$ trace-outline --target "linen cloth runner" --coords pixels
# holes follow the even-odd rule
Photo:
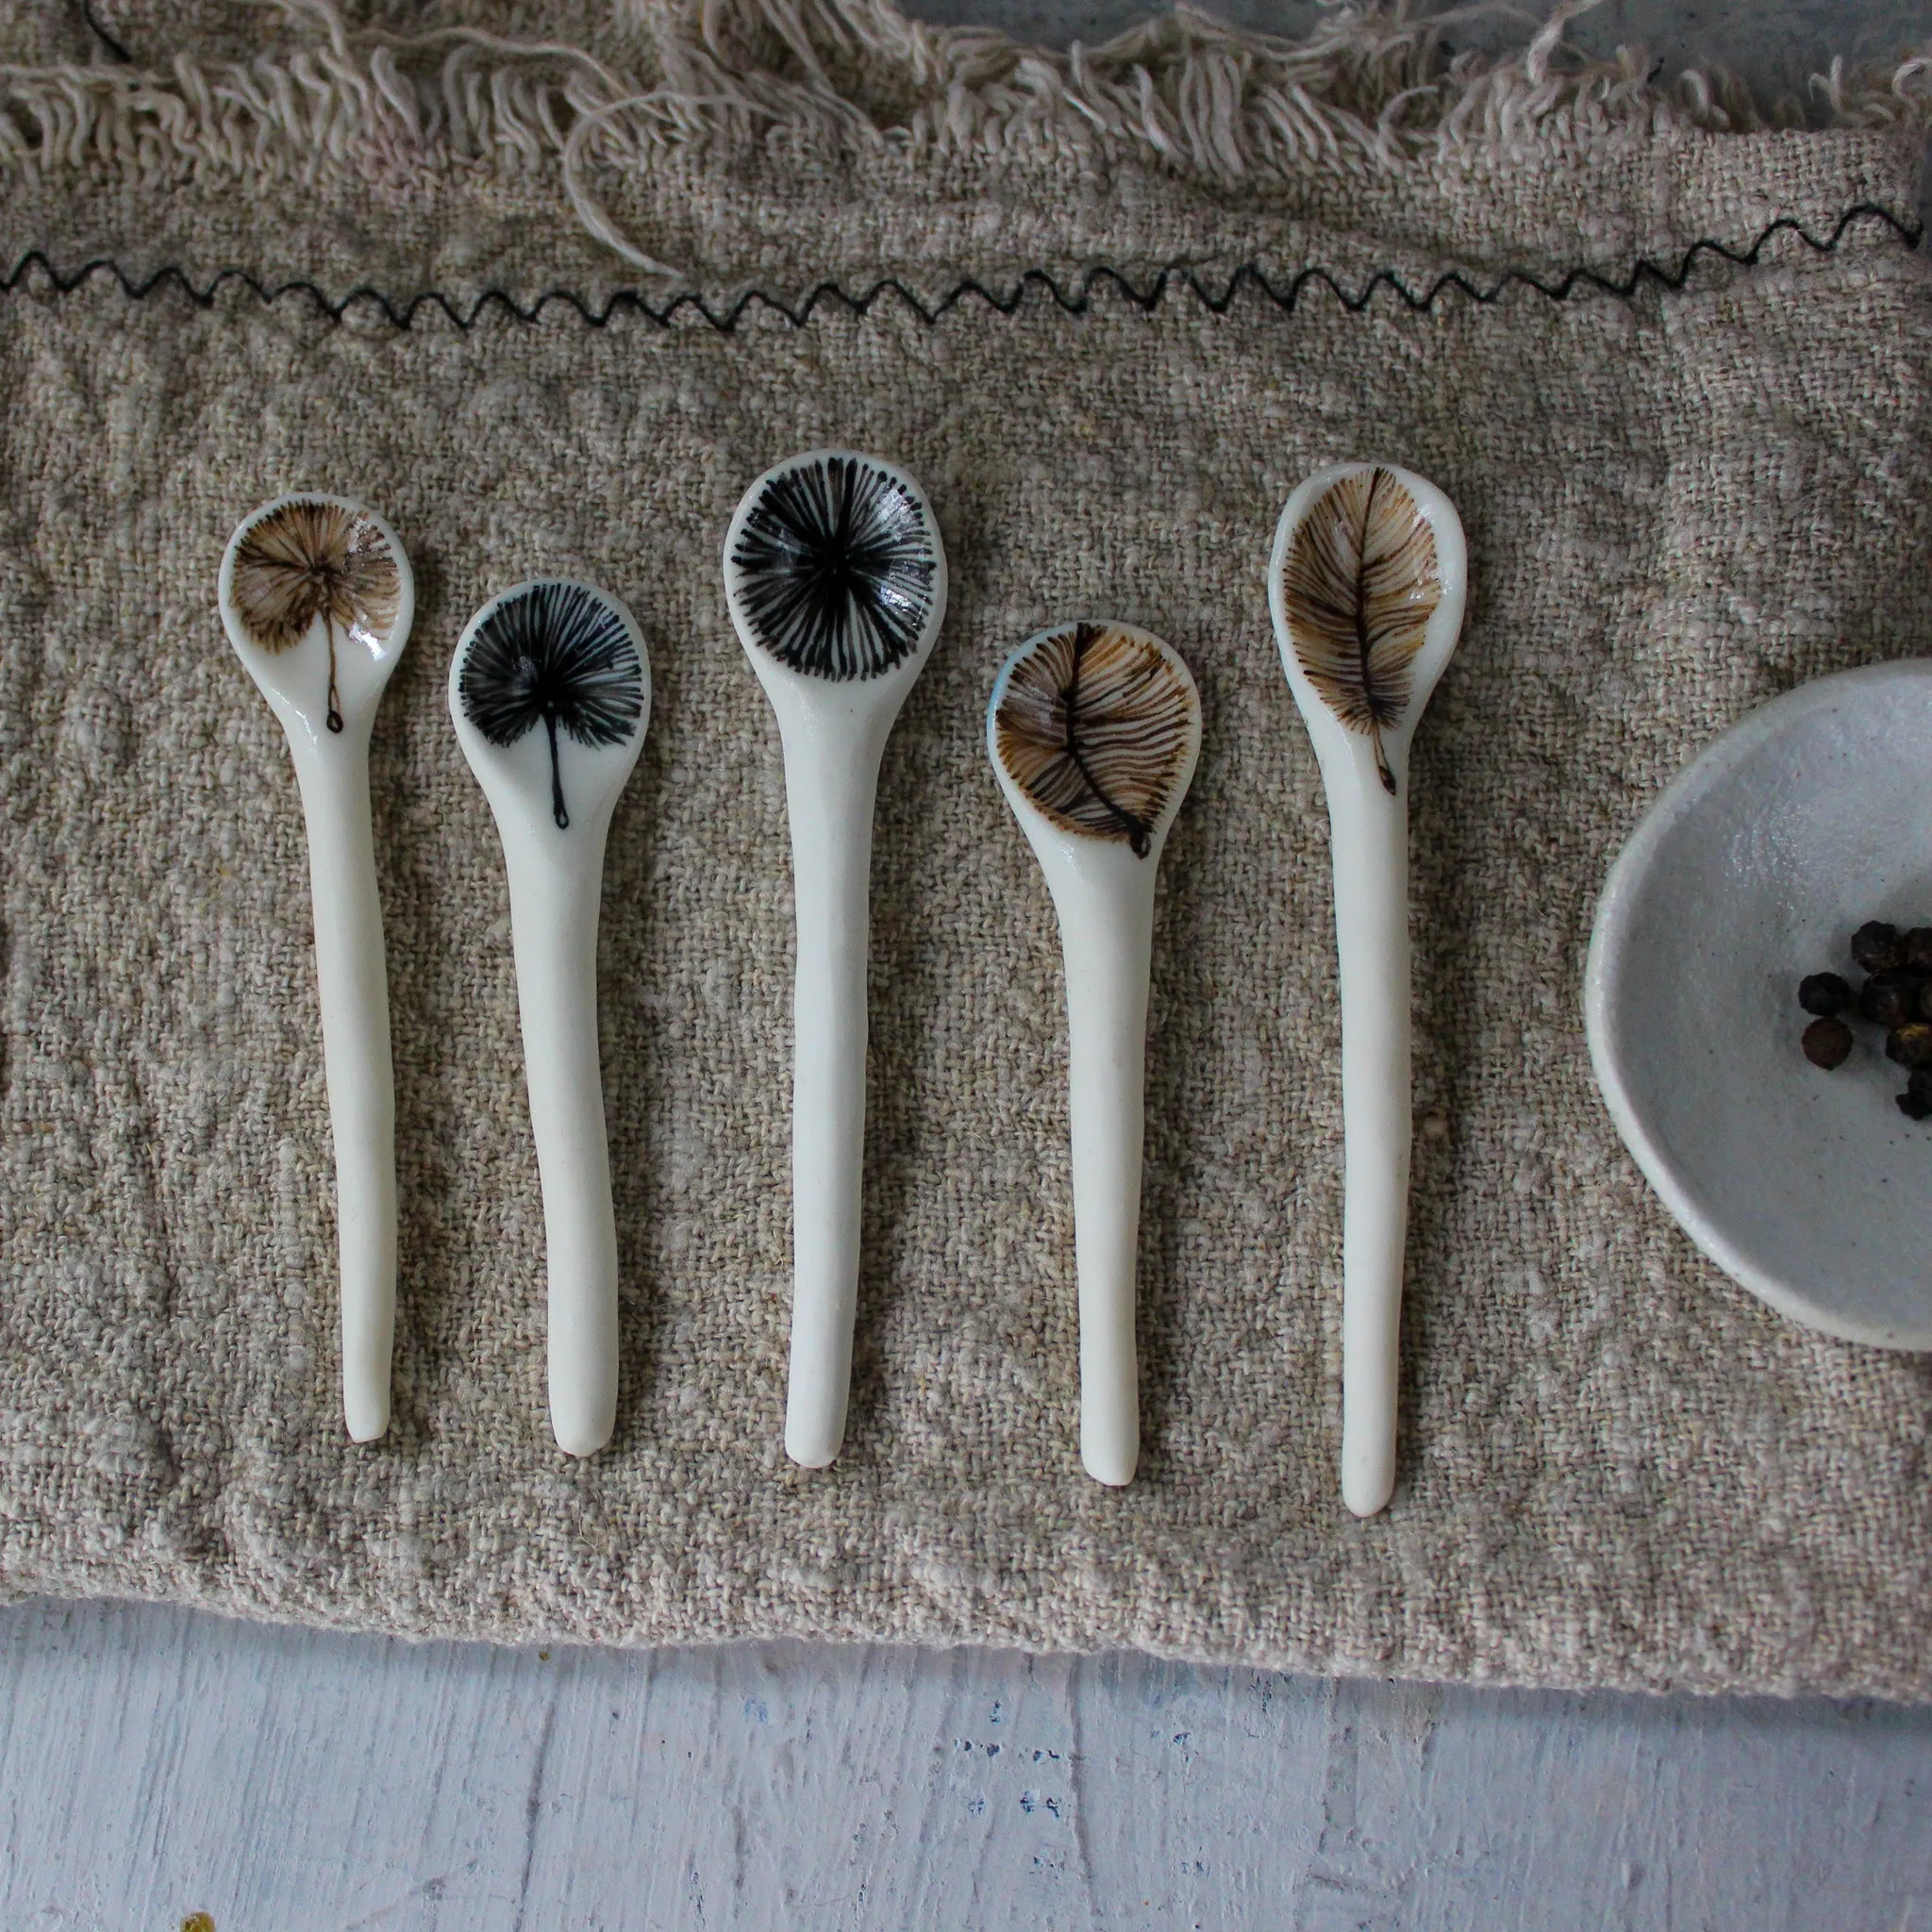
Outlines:
[[[1596,890],[1644,804],[1718,731],[1804,677],[1924,649],[1932,626],[1932,275],[1912,244],[1924,64],[1839,97],[1830,128],[1767,127],[1734,94],[1571,59],[1551,32],[1488,67],[1391,14],[1339,18],[1304,46],[1240,38],[1189,14],[1070,57],[914,25],[871,0],[258,8],[146,4],[13,8],[0,26],[0,1588],[146,1599],[408,1634],[658,1643],[773,1635],[1147,1650],[1286,1668],[1550,1684],[1932,1694],[1932,1362],[1812,1336],[1733,1288],[1678,1235],[1623,1152],[1588,1069],[1580,977]],[[889,456],[925,483],[953,572],[947,627],[887,751],[874,851],[864,1262],[848,1443],[833,1469],[799,1472],[779,1449],[790,1291],[791,878],[776,733],[725,616],[718,562],[730,508],[763,466],[824,442]],[[1309,469],[1342,457],[1403,462],[1446,489],[1470,535],[1469,621],[1415,747],[1416,1145],[1396,1500],[1360,1524],[1339,1502],[1340,1041],[1323,791],[1274,654],[1263,575],[1279,507]],[[647,635],[657,694],[647,742],[610,834],[600,1008],[623,1270],[623,1382],[616,1441],[585,1462],[554,1448],[543,1401],[543,1254],[499,844],[448,723],[443,684],[458,630],[487,594],[530,574],[582,575],[624,597]],[[1118,1493],[1079,1470],[1061,969],[1046,891],[986,766],[982,710],[1004,652],[1049,620],[1116,615],[1170,639],[1201,684],[1205,752],[1162,865],[1140,1286],[1144,1461]],[[340,1424],[332,1176],[301,816],[279,729],[225,645],[213,606],[221,546],[250,507],[297,487],[358,495],[393,521],[417,568],[416,628],[377,722],[373,772],[397,1083],[402,1266],[391,1434],[356,1448]]]

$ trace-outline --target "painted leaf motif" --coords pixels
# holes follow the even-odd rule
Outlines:
[[[1414,661],[1442,593],[1434,532],[1412,495],[1391,471],[1378,466],[1344,475],[1326,490],[1305,513],[1292,540],[1284,571],[1283,598],[1291,641],[1302,671],[1346,726],[1370,736],[1384,788],[1393,793],[1397,785],[1383,750],[1382,732],[1401,723],[1412,694]]]
[[[1103,625],[1079,624],[1047,635],[1011,670],[994,717],[994,742],[999,759],[1014,781],[1051,820],[1068,830],[1128,843],[1137,856],[1148,854],[1154,830],[1187,774],[1198,729],[1196,698],[1189,682],[1161,650],[1147,639]]]

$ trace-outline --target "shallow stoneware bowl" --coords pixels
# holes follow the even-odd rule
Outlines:
[[[1866,920],[1932,924],[1932,660],[1888,664],[1818,679],[1757,709],[1701,755],[1655,802],[1613,867],[1599,904],[1585,978],[1586,1024],[1595,1074],[1624,1142],[1675,1219],[1713,1262],[1784,1315],[1851,1341],[1932,1350],[1932,1123],[1910,1124],[1894,1105],[1905,1074],[1884,1058],[1879,1028],[1854,1019],[1857,1046],[1844,1066],[1825,1074],[1804,1059],[1796,984],[1805,974],[1832,969],[1857,985],[1847,942]]]

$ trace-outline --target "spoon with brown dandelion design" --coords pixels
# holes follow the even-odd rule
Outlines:
[[[249,514],[231,537],[219,567],[218,603],[226,637],[284,728],[301,795],[309,855],[318,986],[336,1166],[344,1415],[353,1441],[375,1441],[388,1428],[397,1257],[393,1086],[383,934],[373,847],[368,754],[377,704],[408,637],[413,614],[413,578],[408,559],[389,523],[352,500],[303,493],[280,498]]]
[[[1069,1037],[1069,1095],[1080,1353],[1080,1446],[1084,1468],[1099,1482],[1119,1487],[1132,1480],[1140,1452],[1135,1296],[1144,1116],[1143,1087],[1157,864],[1199,758],[1201,704],[1191,674],[1170,645],[1147,632],[1120,623],[1076,622],[1039,632],[1008,658],[995,680],[987,716],[988,746],[996,778],[1041,865],[1058,915],[1064,964]]]
[[[724,547],[724,580],[732,623],[775,714],[783,747],[797,924],[792,1158],[794,1285],[785,1437],[786,1453],[803,1467],[824,1467],[838,1456],[845,1428],[858,1269],[865,1093],[870,860],[878,771],[889,731],[939,636],[946,603],[946,564],[936,523],[919,484],[889,461],[843,451],[818,450],[783,461],[750,486],[731,521]]]
[[[1291,494],[1280,520],[1269,572],[1270,598],[1282,664],[1322,769],[1329,811],[1342,1032],[1341,1076],[1344,1141],[1342,1497],[1352,1513],[1370,1516],[1386,1506],[1394,1486],[1399,1341],[1411,1145],[1411,977],[1408,918],[1408,758],[1413,730],[1457,642],[1465,600],[1466,545],[1456,509],[1438,487],[1394,465],[1346,463],[1320,470]]]
[[[596,959],[605,849],[616,800],[641,755],[652,690],[643,637],[625,606],[604,591],[567,580],[541,579],[517,585],[483,606],[462,632],[449,675],[449,707],[460,746],[491,806],[505,853],[530,1114],[541,1188],[546,1242],[549,1409],[555,1440],[571,1456],[591,1456],[608,1443],[615,1425],[619,1366],[618,1256],[598,1044]]]

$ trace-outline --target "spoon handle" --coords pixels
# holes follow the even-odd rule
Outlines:
[[[879,746],[838,741],[830,734],[800,730],[787,736],[785,758],[797,925],[792,1165],[794,1281],[785,1441],[788,1456],[804,1467],[824,1467],[840,1453],[846,1420],[859,1258],[866,1074],[869,875]]]
[[[388,1430],[397,1267],[397,1200],[394,1163],[394,1097],[382,919],[375,865],[369,780],[369,720],[320,746],[290,734],[303,807],[310,867],[316,964],[336,1171],[344,1417],[352,1441],[377,1440]]]
[[[1410,948],[1407,923],[1407,830],[1406,803],[1385,791],[1371,768],[1358,763],[1330,777],[1332,849],[1342,1026],[1342,1091],[1344,1126],[1342,1493],[1347,1507],[1359,1517],[1374,1514],[1388,1503],[1394,1483],[1400,1325],[1411,1146]]]
[[[606,1446],[615,1427],[619,1366],[618,1252],[601,1079],[596,998],[596,961],[605,837],[588,827],[563,843],[542,828],[533,837],[507,836],[513,943],[530,1112],[541,1182],[546,1240],[548,1398],[555,1440],[567,1454],[586,1457]]]
[[[1069,1102],[1079,1329],[1081,1456],[1088,1474],[1103,1484],[1119,1487],[1132,1481],[1140,1453],[1136,1289],[1144,1121],[1144,1079],[1155,875],[1151,861],[1135,859],[1106,886],[1092,876],[1060,879],[1055,890],[1064,957],[1069,1039]]]

